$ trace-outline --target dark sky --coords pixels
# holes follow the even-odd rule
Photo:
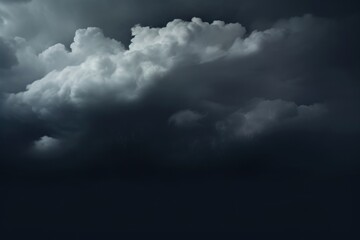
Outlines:
[[[2,194],[0,226],[9,231],[27,229],[51,232],[62,231],[179,230],[271,231],[292,230],[338,230],[349,231],[356,225],[358,192],[355,186],[359,183],[360,92],[359,69],[360,16],[357,1],[225,0],[221,1],[189,0],[119,0],[62,0],[0,0],[0,188]]]

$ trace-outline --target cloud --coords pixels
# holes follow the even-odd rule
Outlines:
[[[256,31],[246,36],[244,28],[239,24],[226,24],[220,21],[215,21],[211,24],[194,17],[191,22],[176,20],[169,23],[163,28],[153,28],[137,26],[132,29],[133,38],[128,50],[118,41],[105,37],[99,28],[90,28],[78,30],[70,47],[71,51],[66,50],[65,46],[60,44],[55,45],[42,52],[37,60],[48,73],[42,78],[28,85],[26,91],[10,95],[8,101],[10,105],[19,106],[29,106],[33,112],[43,117],[50,115],[59,107],[68,105],[80,108],[107,101],[122,102],[134,101],[142,97],[149,88],[178,69],[194,66],[200,66],[208,62],[241,60],[258,52],[267,44],[282,41],[292,29],[292,25],[286,25],[280,28],[274,28],[261,32]],[[211,82],[204,83],[206,88]],[[303,21],[308,21],[309,17],[305,17]]]
[[[43,136],[38,140],[34,142],[34,150],[40,153],[47,153],[52,152],[56,150],[60,147],[60,141],[57,139],[51,137],[45,136]]]
[[[53,69],[45,77],[34,82],[27,86],[27,91],[10,95],[8,99],[10,105],[30,105],[32,110],[42,116],[50,114],[54,108],[67,104],[83,107],[92,103],[112,99],[111,101],[132,101],[140,96],[147,86],[154,84],[156,80],[167,74],[171,71],[182,66],[196,65],[211,61],[227,56],[238,56],[250,54],[256,51],[262,42],[257,36],[252,42],[253,34],[249,38],[243,39],[246,30],[239,24],[226,24],[217,20],[211,24],[204,22],[194,17],[190,23],[179,20],[172,21],[164,28],[152,28],[136,26],[132,30],[133,38],[128,50],[125,50],[122,44],[114,40],[105,37],[99,28],[90,28],[77,31],[69,53],[62,44],[55,45],[46,50],[39,55],[40,60],[48,70]]]
[[[173,115],[169,118],[169,122],[175,125],[175,126],[182,127],[190,126],[196,124],[199,120],[203,118],[204,116],[199,113],[189,110],[184,110],[179,112],[178,112]]]
[[[92,27],[76,30],[74,39],[69,45],[57,43],[38,52],[31,42],[18,37],[11,40],[16,49],[18,64],[2,73],[7,77],[3,84],[3,98],[0,121],[7,127],[0,128],[1,141],[5,145],[15,147],[0,151],[10,159],[21,158],[16,154],[36,145],[48,152],[54,151],[61,154],[45,155],[61,161],[117,162],[135,164],[198,164],[210,162],[246,161],[253,158],[259,152],[256,148],[264,149],[271,148],[285,133],[292,134],[289,138],[298,140],[310,148],[314,148],[306,138],[339,131],[342,122],[353,117],[355,112],[344,112],[341,119],[338,114],[345,98],[338,98],[335,93],[351,89],[346,84],[352,86],[350,78],[343,78],[341,82],[330,71],[344,72],[334,54],[337,45],[325,40],[339,27],[332,21],[308,15],[279,21],[268,29],[247,32],[241,24],[215,21],[209,23],[198,18],[187,21],[176,19],[161,27],[149,27],[137,25],[132,28],[132,37],[129,46],[107,36],[100,28]],[[278,155],[278,151],[269,152],[270,159]],[[348,99],[355,102],[356,96],[348,95]],[[7,136],[18,136],[16,142]],[[267,135],[275,138],[268,142]],[[308,136],[304,137],[301,132],[308,132]],[[285,152],[289,155],[294,146]],[[336,121],[328,116],[338,116]],[[324,143],[319,145],[326,146],[328,139]],[[52,138],[43,136],[57,136]]]
[[[217,124],[218,130],[231,136],[240,137],[252,137],[277,127],[283,127],[287,124],[295,123],[299,124],[299,121],[320,116],[325,112],[324,107],[318,104],[307,106],[304,105],[298,106],[294,103],[281,100],[265,100],[257,102],[251,109],[245,111],[239,110],[230,115],[226,120]]]
[[[191,22],[176,20],[169,22],[164,28],[154,28],[135,26],[132,30],[133,38],[127,50],[119,41],[105,37],[102,31],[97,28],[79,29],[76,33],[69,51],[63,44],[57,44],[34,56],[33,64],[37,64],[46,76],[29,84],[25,91],[9,94],[5,104],[8,114],[19,117],[24,114],[28,118],[38,118],[51,124],[56,130],[69,131],[68,126],[78,126],[76,131],[84,131],[79,120],[91,123],[92,119],[82,119],[90,112],[96,113],[104,106],[112,106],[109,111],[116,115],[133,108],[134,116],[124,122],[132,121],[134,125],[141,128],[142,120],[147,111],[162,115],[167,111],[160,110],[165,106],[162,102],[156,103],[155,98],[162,98],[169,103],[169,115],[149,123],[159,131],[168,120],[178,126],[188,125],[203,118],[197,111],[207,112],[210,117],[206,124],[210,128],[215,128],[216,122],[228,117],[228,110],[215,117],[216,113],[203,104],[214,97],[225,110],[230,105],[241,107],[257,95],[249,96],[241,102],[237,103],[237,99],[228,99],[226,104],[221,98],[231,96],[231,91],[226,95],[218,85],[231,85],[236,95],[241,94],[243,86],[241,82],[248,83],[247,79],[241,79],[253,57],[262,56],[269,46],[285,40],[294,30],[292,24],[266,30],[262,32],[257,31],[247,34],[243,26],[237,23],[229,24],[219,21],[208,23],[194,17]],[[263,106],[266,102],[250,113],[250,119],[244,126],[250,133],[260,131],[272,122],[267,115],[261,116],[263,109],[269,107],[288,109],[286,104]],[[179,107],[185,107],[185,103],[195,110],[175,110]],[[191,74],[185,78],[178,72],[184,69]],[[296,21],[307,23],[311,17],[307,16]],[[220,78],[231,73],[231,77],[225,81]],[[240,65],[238,69],[233,69],[232,64]],[[226,63],[226,68],[215,69]],[[251,76],[249,81],[259,81]],[[217,72],[218,76],[212,76],[211,72]],[[140,110],[150,104],[146,111]],[[202,69],[197,74],[193,69]],[[273,121],[282,120],[276,116]],[[68,111],[76,114],[66,115]],[[113,126],[120,129],[124,126]],[[252,119],[259,123],[251,123]],[[261,93],[257,89],[254,93]]]

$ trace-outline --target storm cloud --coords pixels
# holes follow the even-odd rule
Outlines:
[[[217,20],[212,13],[216,7],[216,3],[203,6],[210,9],[205,15],[198,12],[203,19],[181,13],[197,13],[197,8],[185,1],[161,4],[155,0],[149,8],[151,13],[160,13],[161,8],[170,8],[158,21],[143,13],[137,6],[146,3],[118,1],[109,5],[89,0],[81,12],[82,1],[66,2],[33,0],[19,4],[8,4],[4,2],[1,6],[0,71],[1,82],[0,151],[7,164],[21,165],[25,159],[47,158],[60,165],[78,162],[129,164],[135,163],[168,165],[241,164],[258,158],[259,149],[268,155],[268,161],[287,161],[291,166],[294,151],[300,146],[317,154],[315,163],[334,154],[335,139],[345,139],[348,158],[340,161],[353,164],[358,153],[352,140],[359,135],[359,75],[354,54],[357,48],[358,31],[348,27],[350,23],[358,23],[358,17],[331,18],[331,10],[319,12],[320,17],[308,14],[297,16],[284,16],[279,13],[254,22],[249,18],[234,17],[229,21]],[[113,24],[109,24],[106,18],[91,15],[97,6],[107,11]],[[178,19],[169,6],[178,5],[182,19]],[[284,150],[277,149],[289,138],[294,142]],[[239,5],[238,13],[247,9],[245,2]],[[223,4],[225,10],[235,3],[229,1]],[[118,14],[128,10],[128,15]],[[315,144],[308,139],[317,139]],[[71,5],[72,11],[65,11]],[[344,14],[351,10],[344,9]]]

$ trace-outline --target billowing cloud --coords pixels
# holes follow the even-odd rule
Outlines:
[[[294,131],[294,139],[303,139],[298,131],[320,132],[329,131],[333,132],[342,131],[340,125],[328,117],[339,114],[339,100],[332,93],[338,91],[338,87],[324,88],[324,79],[331,65],[338,65],[337,60],[332,60],[332,54],[323,59],[325,49],[336,49],[333,44],[323,42],[339,27],[332,21],[307,15],[279,21],[268,29],[249,32],[241,24],[216,21],[209,23],[198,18],[187,21],[176,19],[159,28],[136,25],[132,29],[132,38],[128,46],[115,39],[106,36],[100,28],[92,27],[77,30],[72,43],[68,45],[58,43],[38,52],[32,43],[18,37],[11,40],[17,51],[18,64],[7,72],[7,81],[2,90],[4,94],[1,119],[8,127],[0,131],[0,135],[7,136],[13,131],[20,135],[15,151],[5,149],[3,154],[14,157],[17,153],[35,146],[39,153],[55,151],[62,154],[47,154],[48,158],[77,159],[114,159],[118,162],[156,161],[166,165],[175,162],[182,164],[196,164],[206,161],[236,161],[244,161],[257,153],[247,145],[259,141],[258,146],[264,148],[277,142],[266,140],[268,135],[275,136]],[[28,129],[30,125],[34,129],[23,136],[17,129]],[[332,75],[328,78],[336,87],[339,83]],[[345,112],[344,120],[354,113]],[[14,140],[9,139],[5,144],[12,144]]]
[[[13,106],[21,106],[28,105],[31,110],[41,116],[46,116],[60,107],[68,104],[75,107],[85,107],[90,104],[105,101],[134,101],[142,97],[146,90],[178,69],[193,66],[200,66],[209,62],[241,60],[255,54],[268,44],[280,41],[293,31],[292,24],[270,29],[263,32],[254,32],[246,37],[244,28],[239,24],[226,24],[220,21],[216,21],[210,24],[202,21],[196,17],[190,22],[175,20],[169,23],[163,28],[153,28],[136,26],[132,29],[133,37],[129,49],[125,49],[121,43],[104,36],[99,28],[91,28],[78,30],[68,52],[62,44],[54,45],[40,54],[38,61],[48,73],[42,78],[28,85],[26,91],[15,94],[11,94],[8,98],[8,103]],[[204,90],[211,83],[204,82]],[[309,17],[305,17],[303,22],[307,23]],[[230,81],[239,81],[234,78]],[[295,35],[297,30],[295,25]],[[170,79],[166,81],[176,81]]]
[[[178,20],[171,22],[165,28],[155,29],[137,26],[133,30],[133,38],[128,50],[125,50],[121,43],[105,37],[99,29],[93,28],[78,30],[71,46],[71,52],[67,51],[63,45],[54,45],[39,55],[40,59],[49,70],[55,69],[41,79],[36,81],[28,86],[26,92],[10,95],[9,101],[16,105],[29,104],[34,111],[41,115],[45,115],[55,107],[68,103],[77,106],[82,106],[91,103],[94,98],[98,102],[108,98],[118,101],[130,101],[139,97],[144,88],[174,69],[182,66],[199,64],[232,54],[241,55],[248,54],[256,50],[261,43],[256,40],[252,41],[251,36],[247,39],[242,39],[245,32],[242,26],[238,24],[231,24],[227,25],[218,21],[211,24],[205,23],[195,17],[192,22],[185,22]]]

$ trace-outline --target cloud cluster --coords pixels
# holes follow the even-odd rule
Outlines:
[[[343,75],[337,59],[327,53],[327,49],[336,50],[337,43],[324,42],[334,31],[338,31],[338,25],[332,21],[307,15],[277,22],[268,29],[249,32],[239,23],[226,23],[222,21],[205,22],[198,18],[187,21],[176,19],[159,28],[136,25],[132,30],[132,37],[129,46],[106,36],[100,28],[92,27],[77,30],[72,43],[68,45],[58,43],[38,52],[37,47],[19,36],[10,40],[18,60],[16,64],[2,73],[5,78],[1,83],[3,95],[0,121],[4,127],[0,129],[1,143],[14,147],[0,150],[8,159],[24,158],[17,153],[38,152],[32,158],[45,154],[49,158],[68,159],[73,162],[79,159],[137,163],[150,162],[193,164],[209,161],[245,161],[258,152],[250,144],[257,142],[259,148],[267,149],[278,141],[285,132],[293,132],[292,139],[304,139],[300,132],[304,131],[314,133],[343,131],[335,121],[342,122],[354,115],[338,107],[345,101],[354,101],[358,97],[350,95],[348,99],[338,99],[333,93],[353,87],[351,77],[341,81],[329,75],[329,69]],[[324,79],[332,83],[333,87],[324,89]],[[341,111],[345,117],[339,121],[331,116],[338,116]],[[270,158],[275,158],[278,153],[273,151]],[[268,135],[273,136],[272,142],[267,139]]]
[[[28,85],[26,91],[10,95],[8,101],[13,106],[29,105],[33,111],[42,116],[49,114],[57,107],[66,104],[82,107],[91,104],[94,100],[100,102],[110,98],[114,101],[133,101],[141,96],[142,92],[150,85],[155,84],[155,81],[177,68],[192,65],[197,65],[225,57],[240,57],[257,51],[264,42],[274,37],[273,31],[252,34],[244,39],[245,29],[239,24],[225,24],[224,22],[216,21],[210,24],[195,18],[190,22],[185,22],[178,20],[171,22],[164,28],[133,27],[132,31],[134,36],[128,50],[125,50],[122,44],[114,40],[105,37],[100,29],[94,28],[82,29],[77,31],[73,42],[70,47],[72,51],[67,51],[64,45],[58,44],[50,47],[39,55],[39,60],[47,70],[48,74],[42,78]]]

